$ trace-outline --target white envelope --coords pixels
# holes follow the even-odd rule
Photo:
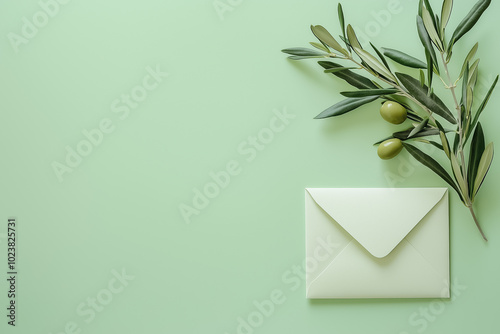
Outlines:
[[[449,223],[448,192],[447,188],[403,188],[399,189],[363,188],[352,189],[340,188],[307,188],[305,197],[306,239],[306,298],[449,298]]]

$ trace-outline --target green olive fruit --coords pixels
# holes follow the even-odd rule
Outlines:
[[[406,120],[407,116],[407,112],[405,108],[400,104],[396,102],[390,101],[386,101],[382,106],[380,110],[381,116],[388,122],[394,124],[401,124]]]
[[[403,147],[401,140],[396,138],[395,138],[384,141],[380,144],[377,151],[379,157],[384,160],[388,160],[393,158],[398,155],[401,151]]]

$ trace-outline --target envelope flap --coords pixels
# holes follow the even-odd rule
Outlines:
[[[357,188],[353,189],[343,188],[308,188],[307,190],[316,203],[369,252],[374,256],[380,258],[387,256],[402,240],[442,198],[448,188]]]

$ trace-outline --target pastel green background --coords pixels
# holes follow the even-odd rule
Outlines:
[[[321,24],[338,33],[335,1],[219,1],[232,9],[219,15],[212,0],[178,1],[70,1],[16,53],[8,40],[8,33],[21,34],[24,16],[30,20],[41,8],[36,0],[0,2],[0,41],[1,129],[0,224],[1,262],[6,263],[6,219],[17,216],[19,238],[18,327],[6,326],[6,279],[0,282],[1,333],[62,333],[67,323],[75,322],[81,333],[237,333],[238,318],[246,318],[257,310],[254,304],[270,297],[272,290],[281,290],[285,298],[253,333],[268,333],[493,333],[498,326],[500,226],[498,222],[499,161],[495,162],[476,202],[479,218],[490,241],[484,244],[468,213],[453,193],[451,197],[451,276],[454,284],[452,300],[305,300],[305,282],[294,292],[281,276],[304,260],[304,187],[425,187],[446,186],[440,179],[422,166],[412,167],[407,152],[392,161],[380,161],[372,144],[398,128],[380,119],[377,102],[337,119],[313,120],[319,112],[342,99],[338,92],[350,87],[323,73],[315,61],[294,63],[279,51],[285,47],[306,46],[313,38],[308,25]],[[376,46],[395,47],[424,59],[415,28],[416,0],[355,0],[343,2],[346,19],[359,31],[368,30]],[[493,2],[477,27],[456,45],[453,72],[456,76],[464,56],[477,39],[480,45],[482,93],[500,70],[497,60],[497,1]],[[81,131],[97,128],[102,119],[111,119],[115,128],[82,162],[59,182],[51,164],[64,161],[68,144],[73,149],[85,138]],[[195,188],[201,189],[211,181],[210,172],[219,172],[232,160],[239,163],[240,173],[187,224],[178,210],[181,204],[191,205]],[[123,121],[110,105],[142,82],[148,67],[170,73]],[[90,297],[104,296],[114,271],[123,270],[135,278],[88,322],[76,309]],[[249,163],[238,149],[270,124],[275,109],[295,116]],[[482,120],[488,141],[499,143],[498,91],[492,98]],[[473,4],[457,0],[450,25],[454,28]],[[387,177],[398,175],[397,184],[391,184]],[[391,10],[390,18],[374,14]]]

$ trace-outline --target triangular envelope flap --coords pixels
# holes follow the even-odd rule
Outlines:
[[[307,190],[318,205],[340,225],[368,251],[375,257],[382,258],[389,254],[401,241],[442,198],[447,189],[445,188],[309,188]]]

